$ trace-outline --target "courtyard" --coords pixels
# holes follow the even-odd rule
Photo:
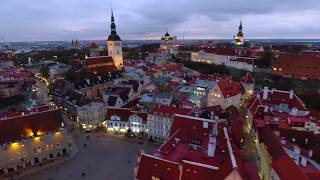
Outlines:
[[[64,180],[68,179],[73,180],[123,180],[134,179],[134,167],[141,149],[142,149],[147,153],[153,153],[159,147],[146,141],[143,142],[135,139],[130,139],[121,135],[107,134],[104,132],[92,132],[88,134],[84,133],[79,133],[74,139],[78,147],[78,153],[69,160],[56,165],[52,165],[47,168],[20,178],[20,180]]]

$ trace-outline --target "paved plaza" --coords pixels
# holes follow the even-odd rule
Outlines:
[[[89,138],[87,138],[87,134],[83,133],[76,138],[74,138],[78,146],[79,152],[69,160],[56,165],[51,166],[45,169],[23,177],[19,178],[21,180],[46,180],[50,179],[59,180],[64,180],[68,179],[73,180],[123,180],[133,179],[134,175],[133,170],[137,160],[138,155],[142,149],[147,153],[153,153],[157,148],[157,146],[147,142],[141,143],[137,140],[125,138],[124,136],[107,134],[104,132],[96,132],[94,133],[89,133]],[[84,144],[87,144],[86,148]]]

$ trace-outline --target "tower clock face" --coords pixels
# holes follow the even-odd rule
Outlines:
[[[110,41],[109,46],[112,46],[112,43]]]

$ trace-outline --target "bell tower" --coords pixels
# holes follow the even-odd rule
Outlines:
[[[122,69],[123,67],[123,63],[122,46],[122,42],[119,36],[116,31],[116,27],[114,19],[113,10],[111,10],[111,32],[108,38],[107,43],[108,52],[108,56],[112,56],[114,64],[118,69]]]

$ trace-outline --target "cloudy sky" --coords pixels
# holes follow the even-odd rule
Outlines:
[[[184,34],[186,39],[219,39],[232,38],[237,31],[240,19],[242,19],[244,27],[244,35],[248,38],[320,38],[320,0],[263,0],[114,0],[112,1],[118,32],[123,39],[159,39],[165,32],[167,28],[170,34],[174,34],[181,38]],[[0,5],[0,41],[30,41],[49,40],[94,39],[105,39],[110,30],[110,12],[111,0],[1,0]]]

